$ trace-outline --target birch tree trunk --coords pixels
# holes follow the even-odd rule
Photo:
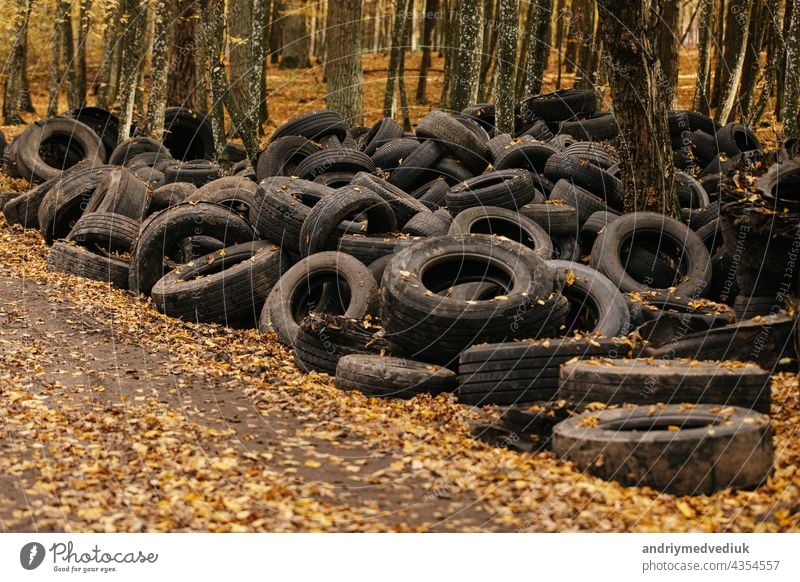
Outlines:
[[[533,0],[534,4],[532,8],[532,19],[527,25],[528,39],[527,61],[525,77],[524,95],[534,95],[540,93],[543,76],[546,66],[547,58],[550,48],[550,28],[551,22],[552,0]]]
[[[515,83],[517,51],[518,0],[500,0],[498,11],[498,57],[496,89],[496,123],[500,132],[514,134],[515,110]]]
[[[784,76],[784,92],[782,102],[783,135],[787,138],[800,137],[800,77],[800,3],[794,1],[792,7],[786,40],[786,52],[785,56],[786,64]]]
[[[480,49],[482,45],[483,23],[483,2],[479,0],[459,0],[458,5],[458,13],[457,18],[459,33],[458,49],[453,52],[454,60],[450,85],[449,98],[444,107],[452,111],[461,111],[468,105],[477,101],[480,64],[481,60]]]
[[[363,125],[364,107],[363,73],[361,55],[361,0],[342,0],[328,10],[328,19],[326,68],[328,88],[327,107],[341,115],[347,127]]]
[[[660,212],[669,216],[678,217],[680,211],[675,193],[673,158],[667,120],[668,102],[666,91],[660,81],[663,74],[651,40],[655,38],[651,17],[653,8],[651,1],[631,2],[624,0],[597,0],[604,45],[611,60],[608,67],[613,109],[619,129],[618,148],[621,158],[621,177],[623,184],[625,211],[645,210]]]
[[[720,85],[720,100],[716,115],[717,122],[726,124],[735,106],[742,74],[748,43],[748,37],[753,4],[753,0],[730,0],[729,14],[726,20],[726,31],[725,35],[726,45],[725,49],[726,72]]]
[[[713,0],[699,0],[700,4],[699,8],[698,27],[699,36],[698,45],[698,64],[692,108],[696,111],[707,114],[709,109],[709,97],[708,92],[710,85],[711,47],[714,12],[713,7]]]
[[[161,139],[164,127],[167,93],[168,61],[170,50],[170,29],[173,15],[172,4],[171,0],[155,0],[153,5],[154,15],[154,27],[151,58],[151,72],[146,114],[138,129],[139,134]]]
[[[145,0],[122,0],[121,20],[124,24],[121,43],[120,94],[120,103],[121,107],[119,137],[120,142],[124,141],[130,134],[133,116],[137,85],[140,69],[143,63],[143,54],[146,20],[146,5]]]

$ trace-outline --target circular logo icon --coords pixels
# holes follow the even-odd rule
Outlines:
[[[23,568],[27,570],[33,570],[40,566],[45,557],[45,549],[43,545],[37,542],[30,542],[23,546],[20,552],[20,562]]]

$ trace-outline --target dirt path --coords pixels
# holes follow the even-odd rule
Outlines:
[[[774,387],[777,468],[769,483],[754,492],[722,492],[713,496],[678,499],[645,489],[625,488],[582,475],[548,454],[533,455],[492,448],[469,437],[469,423],[477,413],[446,396],[399,401],[374,399],[334,389],[328,376],[299,374],[289,353],[271,337],[251,331],[185,323],[161,316],[147,302],[107,285],[44,271],[46,248],[36,234],[6,227],[0,218],[0,527],[5,531],[146,531],[471,530],[592,531],[781,530],[800,528],[800,448],[795,434],[800,406],[792,378],[781,378]]]

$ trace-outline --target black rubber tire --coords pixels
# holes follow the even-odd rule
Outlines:
[[[416,198],[430,210],[434,211],[445,206],[446,202],[446,194],[450,187],[444,178],[439,177],[423,185],[411,193],[412,197]]]
[[[691,151],[701,167],[709,165],[715,157],[719,155],[719,146],[714,135],[701,131],[693,131],[688,134],[688,139],[691,144]]]
[[[256,175],[259,183],[266,178],[278,176],[290,176],[295,174],[298,164],[320,149],[317,144],[301,136],[285,136],[271,142],[265,150],[260,154],[256,168]]]
[[[371,156],[376,167],[386,172],[390,172],[397,168],[403,159],[405,159],[415,151],[419,145],[419,141],[415,139],[403,138],[398,138],[387,143],[378,148],[375,153]]]
[[[617,154],[608,145],[590,141],[578,141],[565,148],[564,153],[594,165],[604,170],[608,170],[619,162]]]
[[[430,174],[431,168],[446,154],[446,149],[436,141],[427,138],[409,155],[400,162],[399,166],[392,170],[388,181],[395,186],[403,191],[410,192],[417,186]]]
[[[619,217],[619,213],[604,211],[599,211],[591,214],[581,226],[580,231],[580,241],[581,247],[585,254],[590,254],[593,245],[600,232],[609,224]]]
[[[128,289],[128,263],[121,260],[93,253],[85,248],[57,240],[50,249],[46,264],[47,270],[63,272],[85,278],[109,283],[119,288]]]
[[[324,149],[311,154],[299,163],[295,170],[297,176],[303,179],[313,180],[322,174],[336,172],[363,172],[372,173],[376,171],[376,166],[370,157],[356,150],[341,149]]]
[[[109,156],[108,160],[108,164],[113,165],[124,165],[126,161],[142,153],[155,152],[165,156],[171,157],[170,152],[158,141],[152,138],[137,136],[126,140],[116,146]]]
[[[484,206],[491,206],[516,210],[533,200],[535,189],[531,173],[524,170],[502,170],[489,172],[456,185],[447,192],[446,197],[447,207],[453,215],[469,208]]]
[[[562,121],[577,117],[590,115],[595,111],[597,106],[594,90],[562,89],[553,92],[541,94],[529,97],[523,100],[521,106],[532,114],[546,121]]]
[[[428,212],[428,208],[420,201],[391,183],[365,172],[360,172],[356,174],[351,183],[352,186],[367,189],[376,194],[389,204],[395,215],[398,227],[402,227],[412,218],[420,213]]]
[[[419,237],[398,233],[388,233],[381,235],[371,235],[347,234],[338,239],[336,251],[350,255],[356,258],[367,266],[386,255],[396,253],[420,240]]]
[[[151,191],[145,183],[125,168],[118,167],[105,174],[103,180],[99,183],[84,210],[84,214],[96,212],[101,213],[111,213],[129,217],[138,223],[143,220],[151,199]]]
[[[223,242],[228,246],[255,240],[255,233],[252,227],[240,216],[226,207],[204,202],[179,204],[150,217],[142,224],[139,236],[132,250],[129,280],[129,289],[148,296],[154,284],[172,269],[163,260],[172,254],[183,239],[192,236],[209,236]]]
[[[88,126],[100,137],[107,155],[109,155],[116,147],[118,143],[119,129],[119,120],[117,116],[105,109],[98,107],[83,107],[71,110],[62,116],[74,119]]]
[[[623,209],[623,191],[621,181],[608,172],[590,164],[583,163],[578,159],[563,153],[556,153],[548,159],[544,172],[547,177],[554,182],[563,179],[584,189],[604,200],[611,207],[618,210]]]
[[[445,210],[433,212],[421,212],[417,214],[403,226],[402,232],[413,236],[424,237],[442,236],[448,234],[453,221],[452,216]]]
[[[37,121],[29,125],[14,141],[14,160],[17,173],[23,178],[31,182],[43,182],[60,176],[63,171],[82,161],[91,166],[98,167],[104,164],[107,154],[100,138],[90,127],[76,120],[56,117]],[[45,149],[52,150],[45,154]]]
[[[554,137],[553,130],[544,120],[538,119],[529,125],[518,128],[515,132],[515,137],[519,138],[526,137],[544,142],[548,141]]]
[[[544,306],[537,302],[550,296],[553,286],[553,272],[536,253],[516,242],[486,235],[448,236],[426,239],[398,253],[384,273],[381,283],[381,318],[391,341],[402,347],[408,355],[437,363],[452,362],[462,350],[476,343],[526,337],[540,328]],[[458,284],[476,281],[493,281],[502,289],[503,299],[472,302],[458,301],[436,294]]]
[[[576,237],[579,231],[578,218],[577,210],[573,207],[565,204],[548,204],[527,204],[520,207],[519,213],[531,219],[541,226],[548,234],[552,238],[569,236]]]
[[[162,154],[161,152],[143,152],[145,153],[138,154],[126,160],[124,167],[131,171],[144,167],[149,167],[161,171],[163,167],[176,160],[169,155]]]
[[[480,103],[467,106],[460,113],[475,120],[485,131],[491,135],[496,129],[496,106],[492,103]]]
[[[485,145],[477,135],[457,119],[441,111],[434,110],[429,113],[421,119],[416,129],[417,137],[436,140],[458,159],[472,174],[477,175],[484,171],[490,162],[489,155]]]
[[[740,123],[729,123],[716,132],[715,137],[720,151],[732,156],[743,152],[763,149],[762,145],[754,131],[747,126]]]
[[[539,173],[543,172],[548,159],[558,151],[554,146],[529,138],[520,138],[513,140],[506,134],[495,138],[489,142],[488,146],[494,160],[493,165],[493,170],[512,169],[526,169],[533,172]]]
[[[184,200],[188,203],[205,202],[219,204],[229,208],[246,220],[255,231],[257,238],[266,239],[271,225],[267,225],[268,218],[267,214],[261,211],[262,202],[258,200],[256,194],[242,188],[229,187],[227,188],[206,190],[205,188],[200,188]]]
[[[347,134],[341,117],[338,113],[324,109],[309,112],[285,122],[274,131],[270,138],[270,144],[283,136],[301,136],[307,139],[317,141],[328,135],[336,135],[341,141]]]
[[[206,114],[195,112],[185,107],[168,107],[165,112],[163,144],[170,152],[175,159],[182,161],[203,159],[208,160],[214,159],[215,155],[214,138],[210,119]]]
[[[387,254],[377,259],[368,265],[368,269],[375,279],[377,284],[380,286],[383,275],[388,264],[396,255],[394,254]]]
[[[701,183],[690,174],[680,170],[675,172],[676,191],[681,208],[688,209],[698,210],[708,206],[711,202],[708,194],[703,187]]]
[[[603,112],[587,119],[575,121],[564,121],[559,123],[557,133],[562,134],[568,134],[576,139],[588,141],[602,141],[615,139],[618,134],[619,128],[614,115],[609,112]]]
[[[682,218],[692,230],[697,231],[709,224],[716,224],[719,222],[720,210],[720,205],[719,201],[715,201],[704,207],[694,210],[690,210],[682,212]]]
[[[559,151],[564,151],[568,147],[574,143],[577,143],[577,140],[570,135],[566,134],[558,134],[547,142],[554,147]]]
[[[678,277],[677,271],[673,268],[661,257],[656,253],[646,248],[642,248],[632,247],[624,262],[625,271],[634,279],[643,283],[648,287],[658,289],[665,289],[671,287]]]
[[[581,261],[580,248],[575,237],[567,236],[563,237],[551,237],[554,251],[552,259],[556,260],[575,261]]]
[[[629,347],[621,340],[597,339],[582,337],[476,345],[463,351],[460,356],[458,368],[458,400],[463,403],[483,406],[487,404],[513,404],[523,402],[552,400],[558,388],[559,368],[565,363],[576,358],[606,357],[613,358],[627,355]]]
[[[456,374],[447,368],[427,363],[400,358],[375,355],[347,355],[339,360],[336,370],[335,386],[344,390],[356,390],[370,396],[401,398],[410,398],[423,393],[435,394],[454,391],[456,387]]]
[[[112,166],[93,167],[88,164],[82,164],[76,168],[68,170],[47,192],[40,202],[37,214],[39,229],[47,244],[51,244],[53,240],[64,238],[69,232],[83,212],[98,186],[107,174],[113,170]]]
[[[263,218],[263,237],[275,243],[288,252],[298,254],[300,250],[300,230],[312,207],[322,198],[333,195],[334,190],[322,185],[292,177],[274,177],[262,181],[258,187],[257,198],[262,201],[260,216]]]
[[[579,263],[568,261],[554,260],[547,263],[556,272],[556,279],[559,283],[559,291],[570,302],[570,313],[567,317],[566,329],[563,335],[570,335],[576,331],[606,337],[626,336],[630,329],[630,313],[625,298],[613,283],[595,269]],[[582,316],[591,318],[589,325],[580,325]]]
[[[164,314],[194,322],[246,325],[252,325],[257,321],[269,293],[279,279],[287,264],[287,258],[283,256],[279,247],[267,241],[253,241],[228,247],[204,256],[189,264],[183,265],[168,273],[153,286],[151,293],[156,308]]]
[[[337,252],[322,252],[304,258],[286,271],[270,293],[262,311],[258,329],[263,332],[274,331],[282,343],[293,347],[303,318],[311,311],[329,313],[333,310],[348,318],[360,320],[374,311],[378,291],[376,281],[366,266],[353,257]],[[311,306],[312,295],[317,289],[321,290],[319,302]],[[345,297],[340,291],[339,281],[346,282],[349,291]]]
[[[553,251],[552,242],[546,231],[534,221],[517,212],[502,208],[485,206],[465,210],[457,215],[450,226],[448,234],[458,236],[473,234],[485,234],[504,237],[517,242],[531,249],[544,259],[548,260],[552,257]]]
[[[327,172],[314,178],[314,183],[321,184],[335,189],[344,187],[350,185],[356,173],[348,171],[338,171],[334,172]]]
[[[187,197],[197,190],[196,185],[186,182],[174,182],[160,187],[153,190],[151,200],[147,212],[148,216],[152,214],[183,202]]]
[[[570,206],[574,207],[577,211],[578,223],[582,227],[589,218],[589,217],[598,212],[603,212],[618,213],[605,203],[605,201],[597,196],[581,187],[571,183],[564,179],[560,179],[555,185],[550,195],[550,200],[557,201],[561,201]]]
[[[323,198],[308,212],[299,233],[299,251],[302,256],[307,256],[321,251],[334,249],[340,236],[336,229],[347,218],[363,212],[367,217],[367,227],[361,231],[365,234],[388,233],[397,231],[397,222],[392,208],[386,201],[373,191],[352,186],[337,190],[330,196]]]
[[[747,296],[737,295],[732,306],[735,314],[736,321],[742,321],[759,316],[764,316],[786,308],[783,301],[778,301],[775,296]]]
[[[367,155],[370,156],[374,155],[378,148],[392,140],[402,137],[403,133],[403,127],[391,118],[385,117],[374,124],[368,131],[359,144],[359,149]]]
[[[681,250],[681,260],[685,262],[685,277],[674,285],[678,294],[698,297],[704,294],[709,283],[711,274],[709,254],[700,238],[685,225],[673,219],[657,213],[647,212],[625,214],[609,224],[597,238],[592,249],[590,265],[605,275],[624,292],[647,290],[647,286],[634,279],[626,272],[620,255],[624,244],[637,234],[652,234],[668,240]]]
[[[584,470],[603,479],[616,481],[625,486],[645,486],[676,495],[708,495],[725,488],[757,487],[771,473],[773,461],[772,435],[769,417],[750,410],[712,405],[699,405],[687,410],[676,404],[654,409],[650,406],[587,412],[564,421],[554,428],[552,441],[555,454],[574,463],[578,470]]]
[[[25,228],[29,228],[38,229],[39,225],[38,220],[38,212],[42,202],[46,195],[55,185],[60,178],[54,178],[36,186],[27,192],[17,193],[17,196],[5,203],[2,210],[8,224],[17,224]]]
[[[171,163],[164,168],[164,183],[181,182],[188,182],[200,187],[220,177],[220,166],[215,162],[204,160],[193,160],[189,161]]]
[[[67,237],[67,241],[72,241],[90,249],[94,246],[102,250],[104,254],[119,253],[129,253],[139,233],[140,222],[123,215],[110,213],[92,212],[83,215],[77,222]]]

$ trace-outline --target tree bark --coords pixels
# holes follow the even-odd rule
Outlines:
[[[709,97],[708,92],[710,85],[711,48],[714,12],[713,8],[714,0],[700,0],[700,10],[698,20],[698,30],[699,34],[698,47],[698,66],[692,108],[696,111],[707,114],[709,109]]]
[[[461,111],[468,105],[477,101],[480,61],[480,47],[482,46],[483,20],[482,10],[484,3],[480,0],[459,0],[458,5],[458,14],[457,19],[459,31],[458,49],[452,52],[454,60],[450,85],[449,98],[444,107],[452,111]]]
[[[679,25],[680,5],[676,0],[660,0],[660,16],[656,27],[659,58],[664,75],[663,82],[667,88],[670,96],[670,105],[674,108],[677,104],[676,94],[678,79],[680,33],[678,29]]]
[[[132,123],[138,78],[140,69],[143,63],[143,51],[146,21],[146,2],[142,0],[122,0],[122,20],[125,24],[121,41],[120,96],[121,112],[120,119],[119,142],[124,141],[129,136]]]
[[[137,129],[139,134],[161,139],[163,133],[167,94],[168,60],[170,51],[170,26],[172,22],[172,3],[168,0],[155,0],[153,5],[154,13],[154,27],[151,57],[151,65],[150,86],[148,96],[146,115]]]
[[[604,43],[611,61],[608,67],[613,109],[619,129],[618,148],[621,158],[621,178],[623,183],[625,211],[642,210],[654,211],[678,218],[680,211],[675,193],[673,159],[668,124],[668,100],[663,85],[659,82],[663,75],[657,55],[651,43],[655,36],[651,25],[653,6],[650,1],[630,2],[623,0],[597,0]]]
[[[328,11],[327,54],[325,66],[327,75],[328,91],[327,104],[328,108],[339,113],[348,127],[363,125],[364,103],[363,73],[361,58],[361,0],[341,0],[336,6]]]
[[[716,115],[717,122],[726,124],[735,106],[742,74],[748,43],[747,43],[749,31],[753,0],[730,0],[725,36],[726,43],[725,58],[726,65],[720,87],[720,100]]]
[[[800,77],[800,2],[792,2],[792,7],[786,40],[785,59],[786,63],[784,77],[784,92],[781,104],[781,116],[783,120],[783,135],[787,138],[800,137]]]
[[[411,36],[413,33],[411,24],[413,12],[413,0],[408,0],[406,5],[405,18],[405,27],[404,36],[398,69],[398,92],[403,126],[405,131],[412,132],[409,109],[408,96],[405,77],[405,66],[406,48],[410,46],[411,42]]]
[[[422,50],[417,88],[415,97],[418,104],[423,104],[427,102],[426,95],[427,76],[432,62],[432,54],[437,15],[439,8],[439,0],[426,0],[423,28]]]
[[[198,46],[197,37],[200,33],[200,26],[196,24],[198,16],[197,4],[196,0],[172,0],[175,4],[174,12],[175,16],[172,26],[172,48],[167,85],[167,104],[175,106],[181,105],[193,109],[205,109],[201,79],[197,74],[198,67],[196,62]]]
[[[25,46],[31,9],[31,0],[16,0],[16,10],[14,16],[14,36],[4,85],[3,116],[3,123],[7,125],[24,123],[19,114],[23,109],[23,105],[25,90],[23,76],[27,64],[25,50]]]
[[[107,3],[104,7],[102,19],[104,23],[102,58],[95,84],[95,89],[97,105],[108,110],[116,99],[116,95],[112,90],[112,75],[115,65],[119,36],[120,6]]]
[[[528,35],[528,55],[526,67],[524,92],[526,96],[540,93],[550,47],[550,35],[552,0],[534,0],[531,14],[532,18],[527,27]]]
[[[498,63],[496,87],[496,121],[498,129],[503,133],[508,133],[513,135],[515,118],[515,83],[517,52],[518,0],[500,0],[498,10]]]
[[[393,117],[394,113],[395,95],[395,87],[397,82],[402,54],[406,51],[404,45],[406,22],[405,17],[409,0],[396,0],[395,9],[395,15],[392,32],[392,36],[383,106],[383,113],[384,117]]]
[[[286,4],[287,14],[283,28],[282,57],[280,68],[285,69],[309,68],[311,64],[310,59],[310,38],[308,28],[308,2],[304,0],[295,0]]]
[[[778,70],[785,48],[783,32],[784,18],[786,10],[786,0],[770,0],[766,7],[770,31],[767,58],[767,63],[762,90],[746,119],[746,123],[752,126],[756,124],[765,110],[777,82]]]

